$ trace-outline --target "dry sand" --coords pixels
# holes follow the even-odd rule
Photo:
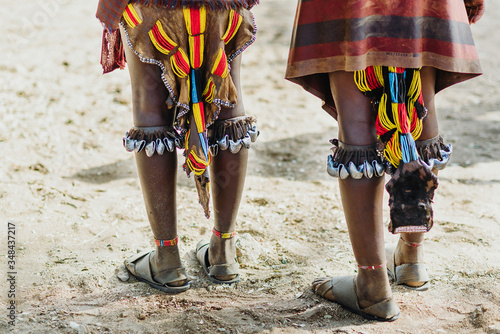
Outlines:
[[[134,280],[123,282],[117,278],[124,259],[139,250],[153,247],[133,156],[122,149],[121,138],[132,124],[130,86],[127,71],[118,71],[102,77],[99,63],[101,28],[94,16],[97,1],[48,0],[23,2],[1,1],[0,80],[0,187],[1,247],[0,332],[43,333],[500,333],[500,239],[499,218],[500,180],[500,56],[500,2],[488,0],[486,16],[473,28],[485,75],[442,92],[437,97],[442,135],[455,146],[452,165],[440,174],[440,184],[434,204],[436,224],[425,240],[426,258],[432,278],[432,290],[420,293],[393,286],[394,295],[403,313],[395,323],[368,322],[311,293],[310,283],[317,276],[354,274],[356,270],[339,198],[337,182],[325,173],[325,162],[330,146],[328,140],[336,136],[336,123],[320,108],[320,101],[283,79],[296,1],[286,0],[265,0],[254,11],[259,29],[257,42],[245,53],[243,61],[243,86],[246,111],[258,117],[262,136],[251,150],[248,174],[238,221],[242,283],[230,288],[211,285],[194,257],[194,247],[200,238],[209,237],[212,221],[204,219],[193,184],[179,169],[178,184],[179,226],[182,258],[192,281],[192,289],[178,296],[168,296]],[[8,297],[7,222],[16,224],[15,300]],[[15,328],[7,324],[7,302],[16,301]],[[387,233],[388,244],[398,239]]]

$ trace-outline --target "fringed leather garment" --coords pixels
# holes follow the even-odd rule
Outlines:
[[[215,122],[222,107],[233,107],[237,101],[237,92],[230,75],[230,62],[247,48],[255,39],[256,30],[252,13],[245,8],[258,1],[213,1],[207,5],[207,1],[134,1],[126,5],[120,16],[121,30],[109,31],[105,29],[104,33],[102,62],[105,73],[125,65],[122,46],[118,46],[120,33],[125,35],[123,39],[142,62],[159,66],[162,71],[162,79],[169,92],[169,103],[171,108],[176,108],[176,116],[175,127],[183,139],[185,162],[183,167],[189,177],[193,173],[200,202],[208,218],[209,214],[209,182],[208,167],[211,162],[211,154],[207,134],[208,128]],[[102,14],[110,3],[122,3],[122,1],[101,1],[98,14]],[[114,16],[110,10],[110,18]]]

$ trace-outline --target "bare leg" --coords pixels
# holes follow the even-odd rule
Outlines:
[[[430,67],[425,67],[421,69],[422,91],[424,100],[424,104],[428,110],[428,114],[423,123],[423,130],[419,140],[424,140],[432,138],[439,134],[438,123],[434,100],[435,92],[436,70]],[[423,247],[413,247],[406,245],[400,240],[399,241],[396,249],[395,258],[395,265],[417,263],[422,262],[423,256]],[[416,244],[421,244],[424,239],[424,233],[402,233],[401,237],[409,243]],[[421,286],[425,282],[408,282],[404,284],[412,286]],[[437,170],[433,170],[434,174],[437,174]]]
[[[343,180],[339,179],[339,186],[345,215],[355,258],[359,265],[370,266],[384,264],[386,260],[385,254],[382,206],[384,186],[384,178],[376,178],[355,180],[351,178]],[[375,120],[369,101],[359,90],[356,86],[351,72],[335,72],[330,75],[330,83],[338,112],[339,132],[339,140],[350,145],[369,145],[377,142],[374,124]],[[392,294],[385,266],[381,268],[370,270],[359,270],[356,282],[358,301],[361,308],[365,308],[390,297]],[[326,298],[334,300],[335,296],[331,296]]]
[[[221,232],[232,232],[236,230],[236,218],[242,195],[246,173],[248,154],[248,150],[243,148],[236,155],[227,150],[221,151],[213,158],[211,166],[211,183],[213,198],[215,229]],[[212,235],[209,248],[209,261],[211,265],[223,264],[233,262],[235,255],[235,242],[234,238],[226,239],[222,239]],[[223,108],[218,119],[222,120],[245,115],[240,84],[240,76],[241,56],[239,56],[232,61],[230,74],[238,92],[238,102],[234,108]],[[222,280],[229,280],[235,277],[235,275],[217,276],[216,278]]]
[[[165,151],[163,155],[156,154],[151,157],[147,157],[144,151],[136,154],[136,161],[148,217],[154,237],[160,240],[173,240],[177,235],[176,196],[176,183],[177,161],[176,152]],[[125,46],[125,50],[132,86],[134,125],[138,127],[150,127],[171,125],[173,120],[173,111],[168,109],[165,102],[168,97],[168,92],[160,78],[161,71],[158,66],[142,63],[129,47]],[[181,267],[181,261],[177,245],[165,247],[156,246],[156,251],[151,261],[152,270],[154,274],[162,270]],[[171,285],[176,286],[184,285],[186,280],[174,281]]]

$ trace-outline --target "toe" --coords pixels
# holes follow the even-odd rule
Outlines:
[[[313,291],[317,294],[332,301],[336,301],[332,291],[332,287],[331,278],[325,277],[321,277],[323,278],[317,278],[313,281],[312,286]]]

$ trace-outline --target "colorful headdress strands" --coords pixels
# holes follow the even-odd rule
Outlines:
[[[186,158],[185,169],[187,174],[195,173],[195,182],[198,192],[200,203],[204,209],[206,218],[210,216],[209,208],[209,178],[207,169],[211,161],[207,135],[206,131],[205,108],[203,100],[203,92],[205,91],[202,86],[200,68],[203,64],[203,57],[205,46],[204,42],[205,38],[204,34],[206,29],[206,10],[204,6],[196,8],[184,8],[183,11],[186,28],[189,35],[189,58],[191,67],[189,76],[190,82],[190,106],[191,112],[188,118],[190,128],[186,135]],[[197,140],[191,140],[196,135]],[[199,146],[195,144],[199,141]]]
[[[433,216],[431,204],[437,184],[437,177],[433,174],[428,165],[420,159],[416,146],[415,140],[419,138],[422,131],[422,120],[427,111],[423,104],[420,73],[420,69],[409,69],[394,67],[371,66],[363,71],[355,71],[355,82],[359,89],[368,96],[372,97],[378,106],[376,121],[376,130],[379,140],[384,148],[384,155],[392,167],[393,176],[386,187],[390,195],[389,203],[391,218],[389,228],[392,233],[411,232],[427,232],[433,225]]]
[[[418,155],[414,141],[420,136],[422,129],[422,119],[426,114],[426,109],[423,105],[423,99],[421,91],[420,71],[416,69],[408,69],[393,67],[372,66],[363,71],[355,71],[355,81],[359,89],[368,96],[372,97],[377,100],[378,104],[376,123],[376,130],[379,138],[385,146],[384,155],[394,168],[398,167],[400,161],[409,162],[417,159]]]
[[[128,4],[123,14],[123,17],[126,22],[129,26],[133,28],[141,24],[143,22],[142,21],[138,14],[135,10],[133,6],[130,4]]]
[[[225,33],[222,38],[225,44],[229,43],[229,42],[236,34],[243,20],[242,16],[233,10],[231,10],[229,16],[229,21],[227,29]]]

